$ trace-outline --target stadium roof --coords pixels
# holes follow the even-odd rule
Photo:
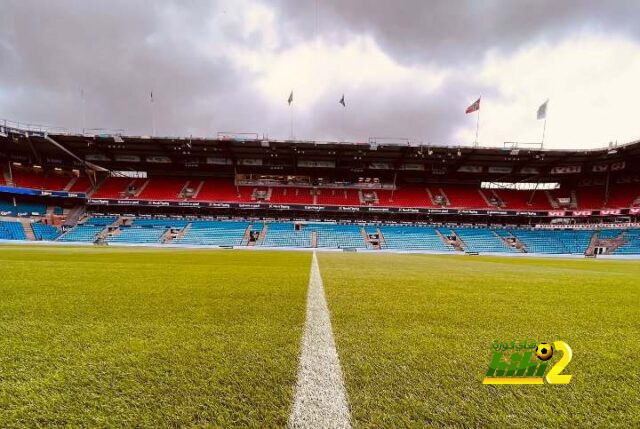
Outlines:
[[[367,142],[326,142],[260,139],[257,135],[220,135],[214,138],[127,136],[116,134],[69,134],[5,127],[0,127],[0,156],[27,164],[49,165],[88,162],[90,168],[155,170],[159,168],[175,170],[208,169],[231,169],[236,171],[275,172],[279,174],[294,174],[296,170],[311,168],[347,170],[358,172],[373,170],[382,173],[391,171],[422,172],[438,175],[488,172],[489,168],[519,181],[531,176],[545,177],[553,168],[571,168],[579,166],[582,173],[605,172],[604,164],[626,163],[627,171],[640,165],[640,141],[593,150],[550,150],[507,143],[502,148],[459,146],[435,146],[390,139],[371,139]]]

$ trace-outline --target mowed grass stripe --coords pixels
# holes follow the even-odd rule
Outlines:
[[[640,427],[640,373],[635,369],[640,346],[637,340],[640,327],[640,263],[627,261],[497,258],[418,255],[320,254],[319,259],[350,404],[353,427],[489,426]],[[571,384],[562,386],[490,386],[481,384],[492,356],[489,345],[495,340],[528,339],[543,341],[563,340],[571,346],[574,357],[565,372],[573,375]],[[559,355],[552,358],[551,365],[559,359]]]
[[[304,318],[310,254],[301,253],[71,248],[25,249],[0,247],[0,419],[3,427],[37,426],[130,426],[147,427],[186,426],[286,426],[293,394]]]

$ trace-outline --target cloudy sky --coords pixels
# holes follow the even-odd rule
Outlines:
[[[397,0],[222,0],[218,1],[164,0],[3,0],[0,16],[0,118],[76,129],[85,128],[123,129],[130,134],[151,134],[154,115],[157,135],[213,136],[218,132],[248,132],[275,138],[289,138],[291,113],[296,137],[321,140],[338,139],[365,141],[370,137],[395,137],[435,144],[470,145],[475,139],[476,115],[464,115],[465,108],[481,95],[480,144],[500,147],[504,141],[540,142],[544,123],[535,119],[537,107],[549,98],[545,146],[553,148],[585,148],[605,146],[610,141],[626,142],[640,138],[640,2],[636,0]],[[295,93],[292,112],[286,103],[291,89]],[[344,92],[346,109],[337,103]]]

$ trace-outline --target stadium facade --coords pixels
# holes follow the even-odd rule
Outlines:
[[[357,143],[271,140],[254,135],[220,134],[215,138],[126,136],[119,133],[65,133],[0,122],[0,239],[118,244],[320,248],[409,251],[524,254],[640,254],[640,232],[637,228],[640,211],[640,141],[596,150],[549,150],[506,143],[500,148],[434,146],[379,138]]]

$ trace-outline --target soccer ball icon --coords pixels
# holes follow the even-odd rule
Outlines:
[[[553,349],[551,345],[552,344],[544,343],[540,343],[536,348],[536,355],[540,360],[545,361],[549,360],[552,357],[553,353]]]

